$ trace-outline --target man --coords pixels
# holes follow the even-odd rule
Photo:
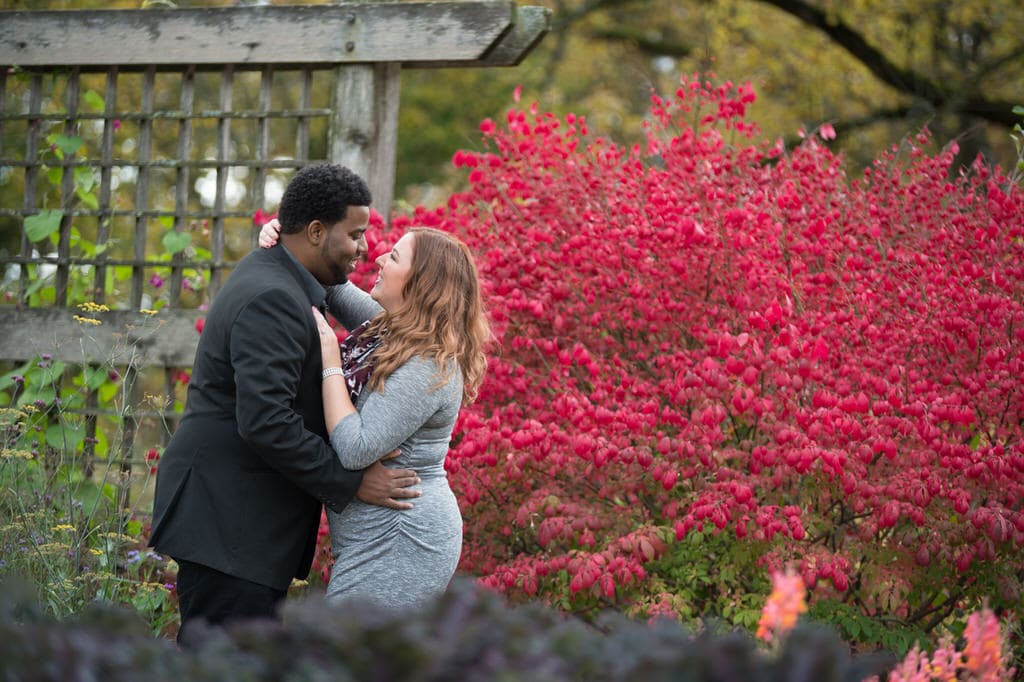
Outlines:
[[[186,645],[191,624],[200,619],[215,625],[242,618],[273,617],[293,578],[305,578],[311,569],[322,505],[339,512],[356,496],[364,502],[400,509],[412,506],[400,500],[420,495],[409,487],[419,482],[414,471],[384,468],[379,462],[362,472],[345,471],[326,439],[321,392],[321,359],[317,328],[310,307],[323,305],[326,286],[343,283],[365,253],[371,195],[363,179],[337,165],[316,165],[300,170],[288,185],[279,208],[283,248],[255,251],[240,261],[210,308],[198,345],[184,415],[165,452],[158,470],[150,544],[179,563],[178,592],[181,626],[177,641]]]

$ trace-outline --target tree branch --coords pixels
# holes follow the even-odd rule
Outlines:
[[[923,98],[933,103],[942,101],[947,97],[939,86],[919,74],[901,68],[891,61],[875,47],[869,44],[863,36],[841,21],[833,20],[823,11],[801,0],[757,0],[786,12],[806,24],[821,31],[864,65],[879,79],[900,91]]]
[[[608,9],[627,6],[643,0],[594,0],[591,2],[585,2],[575,9],[571,11],[559,11],[556,15],[552,25],[553,31],[563,30],[573,23],[595,12]],[[565,3],[560,3],[561,9],[566,7]]]
[[[979,81],[985,78],[990,74],[1005,66],[1017,61],[1024,60],[1024,45],[1022,45],[1002,56],[988,62],[979,68],[977,74],[977,78]]]
[[[802,0],[757,0],[789,14],[811,27],[818,29],[859,61],[880,80],[901,92],[926,101],[937,109],[947,108],[1011,128],[1016,120],[1012,113],[1013,105],[1002,101],[989,100],[983,97],[972,97],[962,100],[944,90],[941,86],[917,72],[900,67],[890,60],[878,49],[870,44],[863,36],[841,21],[834,20],[821,10]],[[1012,53],[1003,59],[1012,59]]]
[[[688,44],[678,42],[652,39],[644,31],[623,27],[611,29],[599,29],[591,31],[589,35],[595,39],[611,41],[629,42],[641,51],[651,55],[681,58],[689,56],[693,51],[693,47]]]
[[[1019,117],[1013,114],[1013,107],[1021,102],[990,100],[980,97],[969,99],[956,108],[962,112],[1011,129],[1015,123],[1019,122]]]

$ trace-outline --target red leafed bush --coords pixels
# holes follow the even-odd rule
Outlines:
[[[932,152],[925,132],[882,155],[862,177],[851,179],[823,140],[834,133],[826,126],[790,152],[763,139],[744,114],[753,90],[686,79],[672,99],[652,98],[647,148],[626,149],[588,135],[584,118],[511,110],[504,125],[483,122],[483,151],[456,153],[455,165],[467,169],[470,189],[436,210],[419,209],[392,225],[397,233],[413,223],[439,226],[466,238],[477,255],[500,345],[477,403],[460,415],[447,468],[467,522],[461,568],[516,599],[539,598],[579,612],[607,605],[641,614],[655,612],[668,578],[658,573],[689,534],[717,534],[758,561],[758,571],[793,564],[817,597],[844,600],[866,615],[886,614],[921,623],[986,596],[994,606],[1019,604],[1024,562],[1024,195],[999,172],[978,163],[968,177],[947,178],[955,149]],[[746,575],[725,586],[743,590]]]

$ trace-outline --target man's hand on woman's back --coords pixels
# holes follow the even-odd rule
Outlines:
[[[404,469],[394,469],[386,467],[378,460],[364,471],[364,476],[361,484],[357,492],[357,498],[365,503],[402,510],[412,508],[413,504],[399,500],[421,497],[422,492],[412,487],[419,484],[420,480],[415,471]],[[381,459],[388,459],[398,455],[397,451]]]

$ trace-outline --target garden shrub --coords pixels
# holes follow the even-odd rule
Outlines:
[[[999,170],[977,163],[969,174],[949,178],[956,145],[934,152],[926,130],[884,153],[862,177],[850,178],[827,144],[837,133],[828,125],[807,133],[795,150],[764,138],[744,114],[755,96],[749,86],[720,85],[688,78],[671,98],[652,97],[647,146],[627,149],[589,134],[584,117],[558,118],[532,107],[510,111],[504,124],[484,121],[482,150],[457,152],[453,162],[468,173],[469,189],[435,210],[419,209],[372,233],[371,259],[412,223],[437,226],[465,237],[477,255],[500,345],[477,403],[462,411],[447,467],[467,524],[461,568],[516,602],[537,600],[586,616],[611,608],[642,616],[666,614],[688,620],[712,615],[753,628],[758,612],[748,595],[765,592],[768,571],[794,564],[809,587],[811,615],[833,620],[855,643],[905,650],[987,600],[998,613],[1017,610],[1024,576],[1024,382],[1024,194]]]

